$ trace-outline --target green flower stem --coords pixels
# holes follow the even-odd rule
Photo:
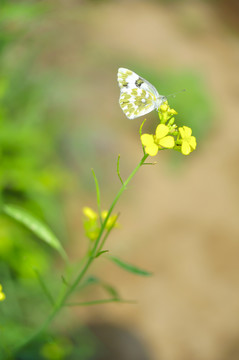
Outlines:
[[[111,226],[105,234],[98,248],[97,253],[98,255],[99,253],[102,249],[111,231],[114,227],[114,226],[118,219],[119,215],[120,214],[118,214],[113,222]]]
[[[133,170],[129,176],[123,183],[120,189],[116,195],[110,207],[106,217],[103,222],[99,235],[95,242],[94,246],[85,264],[73,283],[66,291],[55,305],[52,311],[49,316],[41,326],[40,328],[35,331],[32,335],[16,347],[13,351],[14,354],[18,352],[22,348],[35,339],[45,330],[55,317],[61,309],[61,308],[65,306],[67,300],[79,284],[82,279],[96,256],[98,252],[98,246],[100,246],[100,241],[106,226],[108,220],[114,208],[122,194],[131,180],[139,169],[144,163],[149,155],[148,154],[144,154],[141,160],[134,170]]]

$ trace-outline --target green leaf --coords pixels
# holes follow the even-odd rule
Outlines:
[[[103,287],[108,293],[110,295],[115,299],[120,299],[119,293],[117,291],[114,287],[106,283],[103,283],[101,284]]]
[[[109,250],[101,250],[103,251],[99,251],[96,255],[95,258],[96,258],[105,253],[109,252]]]
[[[101,225],[102,225],[103,221],[102,222],[101,207],[101,203],[100,190],[98,180],[93,169],[92,170],[91,168],[92,172],[94,178],[96,190],[97,198],[97,202],[99,217]]]
[[[127,271],[137,275],[144,276],[151,276],[152,274],[152,272],[149,272],[145,270],[139,268],[131,264],[127,263],[116,257],[112,256],[109,256],[107,257],[117,265]]]
[[[132,300],[126,300],[113,298],[111,299],[103,299],[91,301],[85,302],[72,303],[68,303],[64,306],[87,306],[103,304],[108,303],[114,302],[123,303],[133,304],[137,303],[136,301]]]
[[[67,281],[63,275],[61,277],[62,282],[65,286],[69,287],[70,285]]]
[[[26,227],[39,238],[45,242],[53,248],[57,250],[64,259],[67,260],[67,256],[60,242],[57,238],[52,232],[43,222],[36,218],[26,210],[14,205],[3,205],[3,212],[10,217],[18,222],[22,224]]]
[[[108,285],[110,284],[104,282],[100,279],[94,276],[89,276],[85,281],[80,287],[79,289],[81,290],[86,287],[86,286],[95,284],[100,286],[110,295],[114,298],[116,299],[120,299],[120,297],[116,289],[111,285]]]
[[[81,288],[85,287],[89,285],[95,284],[99,284],[101,281],[100,279],[94,276],[90,275],[82,284],[80,287]]]

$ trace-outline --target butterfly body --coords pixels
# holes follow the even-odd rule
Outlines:
[[[134,119],[138,117],[142,116],[150,112],[155,109],[158,110],[162,103],[166,101],[166,97],[159,94],[155,87],[146,80],[141,77],[132,71],[125,68],[119,68],[117,76],[118,82],[120,89],[120,96],[119,103],[122,109],[126,116],[130,119]]]

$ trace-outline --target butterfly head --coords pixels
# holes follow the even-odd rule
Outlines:
[[[158,110],[159,108],[163,103],[167,101],[167,97],[165,96],[163,96],[159,95],[156,101],[156,105]]]

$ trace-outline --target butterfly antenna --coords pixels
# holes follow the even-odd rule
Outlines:
[[[167,97],[167,98],[171,96],[176,97],[176,94],[181,93],[186,91],[186,89],[183,89],[179,91],[165,96]]]

